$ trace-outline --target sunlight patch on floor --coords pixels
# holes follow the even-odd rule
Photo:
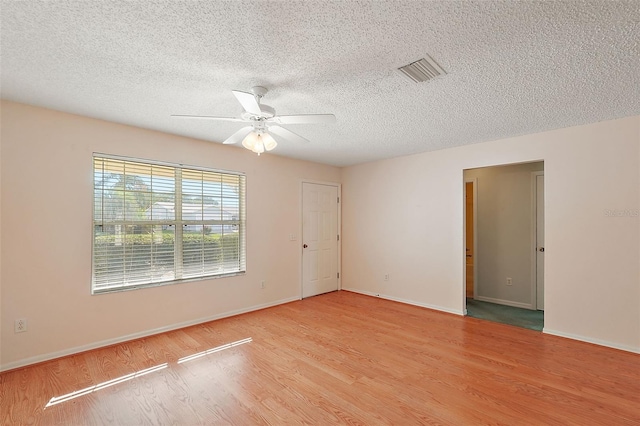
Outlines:
[[[66,402],[99,390],[140,377],[163,369],[168,367],[168,363],[164,363],[156,366],[145,369],[132,373],[89,387],[64,395],[57,397],[52,397],[45,407],[45,409],[51,406]]]
[[[178,364],[197,359],[213,353],[228,349],[244,344],[252,342],[252,338],[247,338],[241,340],[223,345],[213,348],[185,357],[179,359]]]

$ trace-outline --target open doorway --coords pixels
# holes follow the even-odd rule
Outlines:
[[[475,234],[477,215],[475,214],[476,210],[476,204],[477,196],[475,192],[477,185],[477,178],[467,178],[465,182],[465,231],[466,235],[465,240],[465,253],[466,285],[465,290],[466,294],[466,298],[474,298],[475,269],[474,265],[475,255]]]
[[[470,316],[542,331],[544,315],[544,162],[535,162],[464,170],[464,211],[465,257],[464,276],[465,312]]]

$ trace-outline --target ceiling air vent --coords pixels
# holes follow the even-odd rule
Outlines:
[[[430,56],[426,55],[426,57],[402,67],[398,68],[401,73],[416,83],[425,82],[433,79],[441,75],[447,74]]]

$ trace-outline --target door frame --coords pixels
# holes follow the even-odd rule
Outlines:
[[[302,257],[303,253],[303,218],[304,213],[303,208],[303,196],[304,184],[309,184],[322,185],[336,187],[339,201],[337,204],[337,230],[339,238],[337,242],[337,260],[338,282],[338,292],[342,289],[341,256],[342,235],[341,228],[341,206],[342,202],[341,187],[341,183],[335,182],[311,180],[307,179],[300,180],[299,193],[300,200],[299,203],[299,230],[298,235],[300,236],[297,242],[299,243],[298,255],[299,275],[299,292],[298,299],[302,301],[303,293],[303,282],[304,278],[303,263]]]
[[[463,258],[463,297],[464,315],[467,315],[466,302],[466,231],[467,214],[466,203],[466,183],[473,183],[473,240],[474,238],[473,245],[474,262],[473,266],[474,294],[474,300],[477,296],[477,252],[478,242],[477,234],[478,232],[477,221],[478,189],[478,180],[477,176],[472,178],[463,178]]]
[[[532,309],[537,310],[538,303],[537,296],[537,252],[538,248],[537,243],[537,176],[544,176],[544,170],[541,171],[537,171],[531,172],[531,204],[532,208],[531,221],[531,244],[532,248],[531,253],[531,301]],[[545,215],[543,211],[543,220]]]

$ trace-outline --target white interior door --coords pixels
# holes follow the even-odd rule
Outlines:
[[[338,190],[337,186],[307,183],[303,183],[302,211],[303,215],[303,230],[302,241],[303,245],[302,298],[308,297],[332,291],[338,290]]]
[[[544,175],[537,175],[536,178],[536,259],[536,310],[544,310],[544,245],[545,247],[544,238]]]

